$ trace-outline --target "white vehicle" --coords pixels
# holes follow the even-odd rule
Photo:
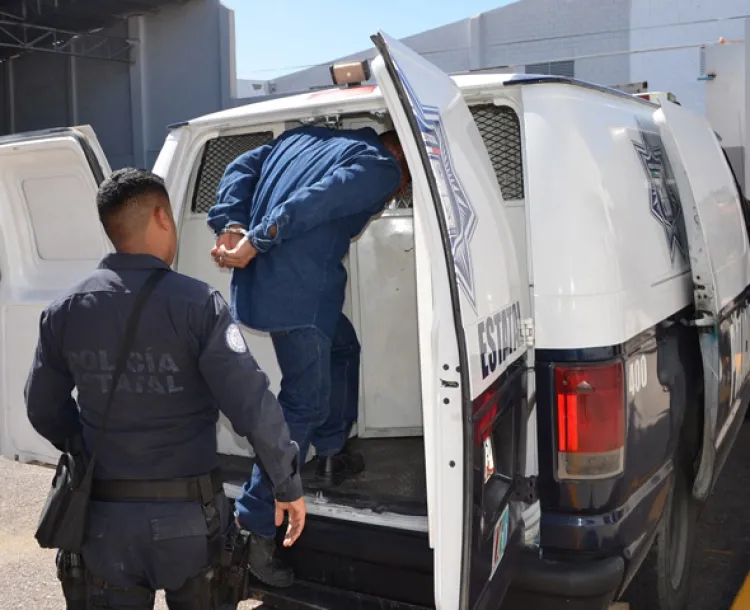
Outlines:
[[[310,494],[308,529],[290,553],[300,583],[286,591],[251,590],[275,607],[488,609],[497,607],[603,609],[623,595],[638,609],[678,610],[685,602],[696,510],[710,492],[748,403],[747,297],[750,273],[746,211],[717,139],[705,120],[663,98],[660,104],[563,78],[477,74],[451,78],[396,41],[381,34],[374,39],[380,54],[370,66],[378,85],[339,87],[256,103],[173,125],[153,170],[167,181],[181,233],[176,269],[228,291],[229,276],[216,268],[208,254],[214,238],[204,222],[225,166],[237,156],[302,123],[398,130],[413,177],[413,194],[395,202],[354,241],[347,263],[349,280],[346,308],[362,342],[361,409],[357,442],[367,457],[368,472],[327,495]],[[72,128],[0,139],[0,449],[5,456],[54,463],[56,451],[33,432],[24,412],[23,389],[36,341],[39,313],[46,303],[91,270],[111,247],[100,226],[93,197],[109,167],[91,129]],[[229,492],[236,495],[250,472],[252,450],[222,421],[218,432]],[[246,330],[250,347],[277,389],[280,376],[269,338]],[[367,81],[365,65],[331,73],[360,72]]]

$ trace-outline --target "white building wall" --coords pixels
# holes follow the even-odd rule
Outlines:
[[[744,20],[716,21],[711,20],[737,17],[750,14],[750,0],[632,0],[630,46],[633,51],[658,47],[698,44],[716,42],[721,37],[728,39],[743,39],[745,35]],[[648,81],[650,90],[664,90],[673,92],[683,105],[701,113],[706,111],[705,83],[697,80],[700,73],[701,52],[697,47],[683,50],[643,53],[633,53],[630,57],[630,81]]]
[[[482,15],[482,62],[485,66],[502,65],[521,65],[586,56],[624,52],[628,50],[629,38],[628,34],[631,5],[631,0],[525,0]],[[627,55],[609,55],[601,58],[579,59],[575,61],[575,77],[600,84],[616,84],[628,82],[629,66]]]
[[[715,80],[706,81],[705,87],[706,103],[706,116],[720,136],[725,147],[737,147],[745,145],[745,121],[746,83],[747,77],[746,48],[744,44],[717,45],[706,50],[706,72],[716,74]]]
[[[628,50],[631,0],[523,0],[483,14],[406,38],[403,42],[446,72],[451,73],[501,66],[517,66],[598,54],[611,54],[607,57],[576,60],[575,77],[603,84],[620,84],[628,81],[630,64],[627,55],[611,55]],[[327,64],[278,78],[272,84],[272,92],[285,93],[330,85],[330,75]],[[371,58],[375,52],[371,49],[330,61]]]
[[[747,49],[745,44],[725,44],[706,48],[706,72],[715,75],[715,79],[705,82],[706,108],[706,117],[722,140],[722,145],[725,149],[742,187],[746,191],[745,171],[747,143],[747,116],[746,112],[747,96],[748,68]]]

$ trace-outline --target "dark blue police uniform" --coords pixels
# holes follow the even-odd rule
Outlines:
[[[302,496],[297,445],[291,441],[279,406],[220,294],[206,284],[171,271],[161,280],[144,309],[136,339],[118,386],[93,478],[98,481],[139,481],[204,476],[217,466],[216,426],[220,410],[227,416],[237,433],[248,438],[273,482],[278,501],[293,501]],[[139,288],[153,271],[168,265],[149,255],[115,254],[105,257],[99,268],[70,292],[47,307],[41,316],[39,342],[26,388],[28,418],[36,430],[58,448],[79,433],[90,453],[101,426],[102,416],[125,326]],[[206,519],[200,502],[92,502],[83,560],[101,584],[96,607],[152,608],[154,590],[165,589],[171,606],[190,608],[190,581],[209,564]],[[220,494],[219,508],[225,528],[231,519],[226,499]],[[70,396],[75,386],[78,400]]]

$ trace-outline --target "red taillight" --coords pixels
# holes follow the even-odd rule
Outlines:
[[[499,394],[497,385],[493,384],[476,399],[474,401],[474,411],[475,439],[478,444],[482,444],[490,435],[493,423],[498,414],[499,404]]]
[[[602,478],[622,473],[625,438],[625,406],[623,365],[620,361],[604,365],[578,366],[556,366],[555,371],[555,388],[557,400],[558,462],[558,473],[561,478]]]

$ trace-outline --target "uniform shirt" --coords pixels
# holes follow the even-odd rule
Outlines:
[[[337,131],[316,127],[304,127],[288,131],[275,141],[240,156],[228,166],[218,188],[217,203],[208,213],[208,225],[218,233],[229,223],[238,223],[250,229],[250,239],[260,253],[246,268],[233,270],[230,303],[235,317],[254,329],[273,332],[314,325],[331,337],[343,306],[347,276],[342,261],[348,250],[351,239],[360,233],[372,216],[381,212],[400,184],[402,172],[397,161],[381,143],[375,131],[369,128]],[[275,237],[268,231],[271,226],[277,227]]]
[[[172,271],[160,281],[145,306],[127,366],[119,381],[94,475],[97,479],[166,479],[206,474],[217,465],[216,423],[221,410],[239,435],[247,437],[275,486],[277,500],[292,501],[302,496],[296,444],[292,442],[279,405],[269,389],[268,379],[255,362],[222,297],[208,285]],[[45,309],[40,318],[39,341],[26,387],[27,415],[34,429],[58,448],[82,429],[86,449],[91,452],[101,425],[104,408],[125,329],[138,290],[153,271],[168,265],[149,255],[112,254],[106,257],[96,271]],[[70,394],[77,388],[77,402]]]

